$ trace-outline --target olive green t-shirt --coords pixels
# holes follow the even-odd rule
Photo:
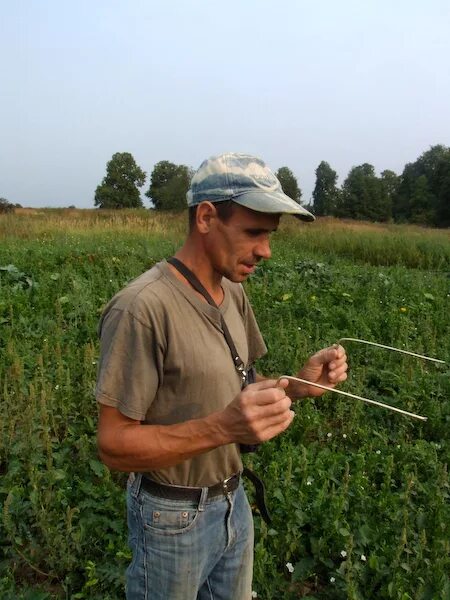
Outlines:
[[[159,263],[136,279],[114,297],[106,307],[100,323],[101,346],[96,393],[97,402],[116,408],[128,417],[149,424],[169,425],[203,417],[222,409],[232,401],[241,390],[241,379],[235,368],[221,328],[220,311],[226,322],[239,355],[248,367],[266,352],[266,348],[250,305],[241,285],[223,278],[224,299],[219,309],[206,304],[188,285],[177,279],[165,261]],[[148,473],[151,478],[163,483],[187,486],[210,486],[241,470],[242,464],[238,445],[229,443],[168,468]]]

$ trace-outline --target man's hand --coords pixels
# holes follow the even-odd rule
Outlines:
[[[297,377],[315,383],[329,387],[334,387],[339,383],[347,380],[347,358],[344,347],[335,344],[334,346],[320,350],[309,358],[304,367],[298,372]],[[321,396],[326,391],[313,386],[292,381],[289,385],[287,392],[292,398],[298,397],[315,396]]]
[[[280,381],[268,379],[249,385],[220,413],[220,425],[229,437],[231,442],[246,444],[254,444],[269,440],[285,430],[291,423],[295,414],[290,408],[292,402],[285,391],[289,383],[287,379],[278,380]]]

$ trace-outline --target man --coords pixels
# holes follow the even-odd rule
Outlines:
[[[205,161],[194,176],[188,194],[191,227],[185,243],[174,256],[192,271],[216,305],[211,305],[171,263],[163,261],[133,281],[110,301],[101,320],[101,354],[96,396],[100,406],[98,442],[100,456],[109,468],[131,472],[128,488],[129,541],[134,555],[127,571],[127,598],[167,600],[249,600],[251,593],[253,542],[252,516],[240,477],[242,470],[240,444],[259,444],[285,431],[294,419],[290,397],[319,396],[323,391],[311,386],[257,376],[255,382],[242,389],[242,378],[223,331],[227,327],[245,371],[267,351],[241,283],[254,271],[258,262],[271,256],[269,239],[284,212],[308,221],[315,217],[283,193],[277,179],[259,158],[242,154],[225,154]],[[344,349],[339,346],[325,349],[312,356],[298,375],[305,380],[331,386],[345,380],[347,367]]]

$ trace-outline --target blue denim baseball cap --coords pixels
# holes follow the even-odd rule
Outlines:
[[[214,156],[202,162],[198,170],[192,178],[191,185],[186,197],[188,206],[195,206],[206,200],[214,203],[229,200],[258,212],[287,214],[292,215],[304,221],[313,221],[316,217],[284,193],[278,180],[262,159],[248,154],[240,154],[236,152],[230,152]]]
[[[315,217],[303,207],[284,193],[278,179],[260,158],[245,153],[225,153],[205,160],[193,176],[190,189],[187,193],[187,202],[189,207],[197,205],[203,201],[214,203],[231,200],[245,207],[258,212],[270,213],[289,214],[306,221],[314,221]]]

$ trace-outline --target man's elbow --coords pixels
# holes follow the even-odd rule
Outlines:
[[[111,439],[111,436],[105,436],[100,430],[97,436],[97,450],[100,460],[111,470],[127,472],[131,470],[125,466],[123,462],[123,457],[118,451]]]
[[[133,438],[133,435],[130,436],[130,428],[134,433],[134,428],[139,422],[126,417],[115,408],[103,405],[100,405],[100,410],[97,434],[97,449],[99,458],[109,469],[118,471],[129,472],[134,470],[133,465],[130,464],[130,442]]]
[[[116,470],[115,462],[113,458],[108,452],[103,449],[99,443],[97,443],[97,449],[98,455],[101,461],[111,470]]]

